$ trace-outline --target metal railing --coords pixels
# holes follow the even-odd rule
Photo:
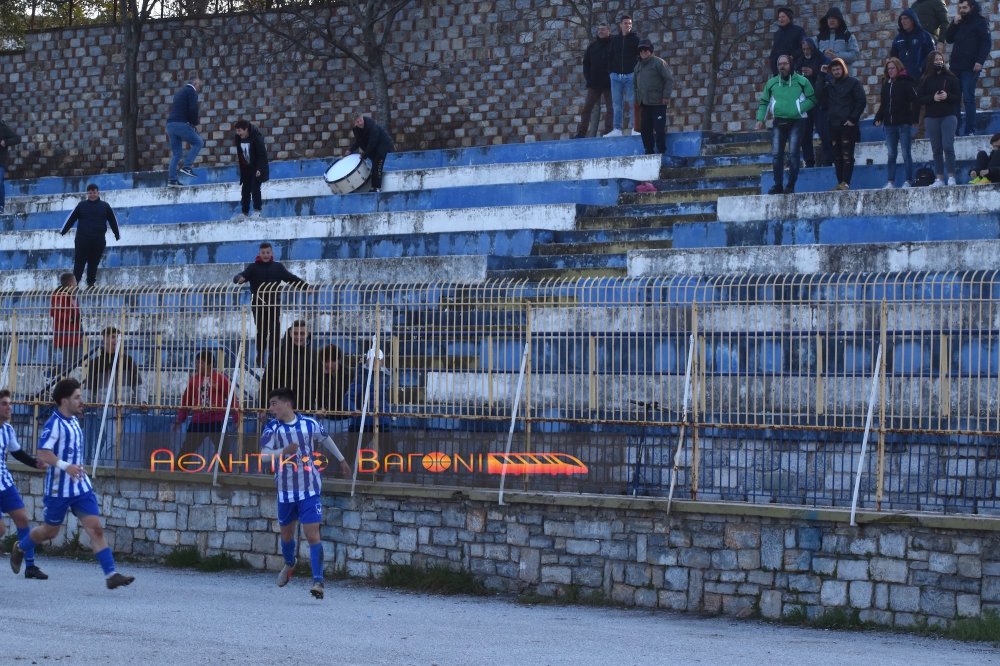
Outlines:
[[[487,469],[491,454],[504,451],[513,416],[513,452],[572,456],[586,466],[587,474],[519,474],[506,480],[527,488],[666,495],[677,438],[682,437],[676,496],[837,506],[849,503],[874,372],[877,378],[870,464],[860,486],[861,505],[970,511],[998,510],[996,433],[1000,427],[1000,274],[980,273],[618,278],[465,284],[377,285],[338,284],[264,288],[254,296],[238,285],[0,294],[1,384],[13,389],[20,405],[18,426],[25,442],[34,438],[53,382],[69,373],[84,380],[85,398],[108,424],[108,464],[147,466],[150,447],[180,451],[184,434],[170,432],[180,409],[206,424],[230,407],[232,452],[254,451],[269,389],[285,384],[296,390],[300,411],[319,416],[353,452],[358,431],[378,479],[496,487],[499,478]],[[425,452],[441,452],[467,475],[445,475],[420,463]],[[206,380],[214,371],[236,386],[232,405]],[[362,405],[366,363],[375,365],[367,410]],[[523,385],[518,414],[511,414],[518,381]],[[483,466],[468,465],[467,456],[486,456]],[[880,344],[886,357],[879,368],[873,367]],[[88,417],[87,433],[100,430],[95,417]],[[120,346],[106,334],[118,330]]]

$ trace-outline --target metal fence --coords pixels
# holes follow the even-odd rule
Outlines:
[[[0,384],[13,390],[19,403],[17,423],[23,442],[34,439],[48,409],[51,386],[66,374],[81,378],[89,408],[85,426],[93,448],[101,429],[108,465],[147,467],[153,449],[209,453],[228,407],[227,452],[254,452],[270,388],[293,387],[301,411],[321,417],[344,449],[365,448],[358,470],[374,479],[496,488],[503,459],[517,488],[665,495],[675,448],[681,447],[677,497],[835,505],[848,504],[867,414],[873,408],[872,450],[866,458],[860,500],[871,507],[997,512],[1000,349],[1000,281],[996,272],[851,275],[619,278],[468,284],[378,285],[330,284],[264,289],[254,295],[239,285],[1,293],[0,351],[4,356]],[[520,460],[495,458],[505,449],[513,420],[512,451]],[[186,432],[173,425],[191,416]],[[511,413],[520,384],[518,411]]]

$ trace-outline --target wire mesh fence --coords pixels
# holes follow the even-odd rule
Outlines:
[[[220,445],[237,461],[223,473],[258,473],[252,461],[273,388],[293,388],[298,410],[321,419],[364,479],[493,488],[505,468],[507,488],[663,496],[667,491],[677,450],[677,497],[833,506],[849,503],[873,381],[875,388],[873,444],[865,465],[859,503],[872,507],[997,512],[1000,349],[997,273],[980,273],[620,278],[462,284],[265,286],[253,294],[239,285],[1,293],[0,352],[4,356],[0,384],[12,390],[19,404],[15,419],[22,441],[34,441],[49,409],[51,388],[63,376],[79,378],[88,407],[84,422],[91,460],[101,433],[101,466],[150,468],[152,454],[210,458]]]

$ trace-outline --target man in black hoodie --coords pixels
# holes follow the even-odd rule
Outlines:
[[[639,38],[632,30],[632,18],[628,15],[622,15],[619,24],[620,33],[611,39],[610,75],[613,110],[613,129],[604,136],[611,137],[623,136],[626,125],[631,125],[634,103],[634,70],[639,58],[638,50]]]
[[[774,34],[772,48],[770,54],[770,60],[772,76],[778,76],[777,58],[782,55],[787,55],[791,57],[793,62],[802,55],[801,44],[806,38],[805,32],[802,27],[794,24],[794,14],[792,9],[788,7],[780,7],[776,10],[778,27]]]
[[[378,192],[381,188],[383,168],[387,155],[395,149],[388,132],[371,118],[358,114],[355,118],[352,129],[354,140],[348,153],[360,152],[362,157],[370,159],[372,163],[372,169],[370,179],[372,191]]]
[[[8,148],[21,142],[20,137],[0,118],[0,214],[5,213],[5,178],[8,160]]]
[[[583,70],[587,91],[587,96],[581,114],[581,120],[575,138],[585,138],[589,131],[591,117],[593,109],[599,100],[603,99],[604,105],[604,134],[612,131],[612,109],[610,75],[609,68],[611,47],[610,26],[606,23],[601,23],[597,30],[597,38],[586,49],[583,59]]]
[[[99,198],[99,187],[95,184],[87,184],[87,198],[76,206],[60,231],[61,236],[67,234],[75,223],[79,222],[75,239],[74,276],[79,284],[86,266],[87,286],[92,287],[96,282],[98,265],[106,248],[106,232],[109,224],[117,242],[121,239],[116,217],[110,205]]]
[[[235,123],[235,145],[237,153],[241,188],[241,203],[242,217],[245,218],[249,212],[252,198],[255,218],[261,214],[262,204],[261,185],[269,179],[269,169],[268,160],[264,138],[257,128],[245,120],[240,120]]]
[[[280,313],[278,307],[280,299],[275,287],[282,282],[305,285],[305,281],[290,272],[279,262],[273,260],[273,248],[270,242],[262,242],[259,246],[259,252],[254,263],[248,264],[244,270],[233,278],[233,282],[238,284],[249,283],[251,290],[251,310],[257,330],[256,340],[257,364],[263,366],[265,351],[271,351],[278,342],[280,331]]]
[[[945,39],[949,44],[953,44],[950,57],[949,68],[959,80],[965,109],[964,128],[960,127],[959,134],[975,135],[976,104],[976,83],[985,62],[990,55],[992,40],[987,20],[982,16],[979,3],[975,0],[961,0],[958,4],[958,13],[947,28]]]

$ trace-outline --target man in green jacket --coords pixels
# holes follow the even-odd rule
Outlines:
[[[673,87],[672,75],[665,62],[652,54],[652,43],[648,40],[641,40],[638,46],[639,60],[635,67],[633,81],[635,89],[635,99],[641,110],[640,123],[640,132],[646,154],[664,154],[666,150],[666,106]]]
[[[781,55],[777,62],[779,74],[767,81],[760,97],[756,123],[757,129],[763,129],[765,120],[769,113],[772,117],[772,143],[774,186],[769,190],[768,194],[793,193],[800,166],[800,143],[802,139],[802,121],[816,104],[816,96],[812,85],[806,77],[792,72],[791,56]],[[789,174],[787,184],[783,186],[783,180],[786,142],[788,144]]]

